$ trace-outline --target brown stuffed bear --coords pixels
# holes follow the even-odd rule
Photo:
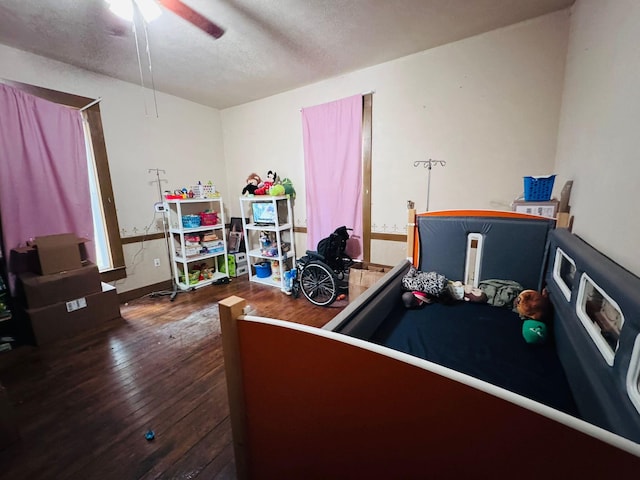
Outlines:
[[[519,294],[514,303],[517,311],[522,318],[531,319],[541,321],[547,320],[551,310],[551,306],[546,289],[544,289],[542,293],[534,290],[524,290]]]

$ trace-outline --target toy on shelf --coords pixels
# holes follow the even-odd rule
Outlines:
[[[256,190],[262,185],[262,181],[259,175],[255,173],[250,173],[246,180],[246,185],[242,191],[242,195],[248,194],[251,195],[255,194]]]
[[[282,179],[281,183],[284,188],[284,194],[288,195],[291,199],[295,199],[295,190],[292,182],[289,178],[285,177],[286,178]]]
[[[277,178],[277,172],[269,170],[267,174],[266,180],[263,181],[262,186],[261,186],[253,192],[256,195],[268,195],[271,188],[276,182]]]

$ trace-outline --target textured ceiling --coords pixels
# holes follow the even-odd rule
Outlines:
[[[421,51],[568,7],[575,0],[225,0],[183,0],[186,4],[223,27],[227,31],[218,41],[168,11],[147,27],[154,86],[158,90],[216,108],[224,108],[244,103]],[[144,26],[139,24],[137,31],[142,60],[139,65],[133,28],[110,13],[103,0],[0,0],[0,43],[130,82],[150,86]]]

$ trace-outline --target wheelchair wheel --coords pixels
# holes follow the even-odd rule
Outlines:
[[[300,275],[299,281],[301,290],[305,297],[312,303],[319,306],[327,306],[334,302],[338,294],[336,280],[332,270],[327,266],[321,262],[310,262],[305,266]]]

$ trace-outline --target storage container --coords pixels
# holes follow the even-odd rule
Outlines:
[[[262,263],[258,263],[254,265],[256,272],[256,276],[259,278],[267,278],[271,276],[271,266],[269,262],[266,262]]]
[[[556,175],[551,175],[547,176],[524,176],[524,195],[526,201],[546,201],[550,200]]]
[[[182,218],[182,224],[183,228],[196,228],[201,226],[201,219],[199,215],[183,215]]]
[[[218,216],[217,212],[202,212],[201,214],[200,212],[201,225],[204,226],[216,225],[218,222]]]

